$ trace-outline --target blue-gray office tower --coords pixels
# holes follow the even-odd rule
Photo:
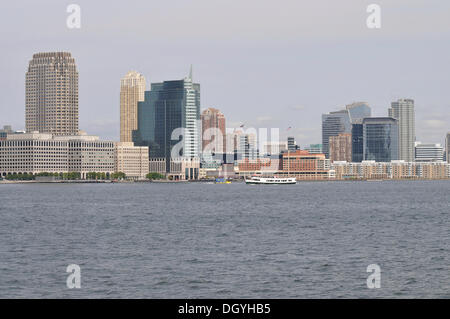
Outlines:
[[[399,159],[399,131],[398,122],[396,119],[388,117],[373,117],[363,119],[363,138],[364,142],[363,151],[363,160],[373,160],[377,162],[388,162]]]
[[[166,171],[170,172],[170,163],[172,148],[176,145],[181,146],[181,150],[177,152],[176,157],[186,157],[191,158],[200,156],[200,85],[192,82],[192,68],[190,74],[185,80],[165,81],[161,83],[151,83],[151,91],[146,91],[144,101],[138,103],[138,129],[133,132],[133,140],[136,146],[149,146],[149,154],[150,158],[166,158]],[[178,133],[182,132],[182,136]]]
[[[329,138],[333,136],[337,136],[342,133],[352,133],[352,124],[361,124],[363,119],[371,116],[371,109],[369,105],[365,102],[356,102],[346,106],[344,110],[337,111],[322,115],[322,142],[323,152],[329,159]]]

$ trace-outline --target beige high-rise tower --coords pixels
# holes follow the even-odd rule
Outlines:
[[[77,135],[79,130],[78,121],[78,73],[75,62],[70,53],[66,52],[48,52],[34,54],[26,73],[26,129],[28,132],[37,131],[44,133],[51,133],[55,135]]]
[[[134,71],[132,71],[127,73],[127,75],[121,79],[120,102],[120,142],[132,142],[132,131],[137,129],[137,123],[138,101],[144,101],[144,96],[146,84],[145,79],[143,75]]]

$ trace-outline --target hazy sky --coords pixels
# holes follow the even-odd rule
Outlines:
[[[385,116],[391,101],[404,97],[416,100],[416,134],[419,141],[443,143],[445,134],[450,128],[450,0],[339,0],[191,0],[101,1],[100,0],[2,1],[0,13],[0,89],[0,125],[11,124],[17,129],[24,129],[24,80],[28,63],[34,52],[69,51],[75,57],[80,76],[80,129],[107,139],[119,139],[119,96],[120,78],[132,69],[144,74],[148,83],[182,78],[187,75],[191,63],[194,68],[194,80],[201,84],[201,108],[217,107],[226,115],[228,128],[244,123],[248,126],[280,128],[284,136],[287,127],[293,126],[288,135],[295,135],[300,145],[321,142],[321,114],[341,108],[354,101],[368,101],[375,116]],[[382,29],[368,29],[366,8],[371,2],[381,5]],[[81,29],[68,29],[66,8],[71,2],[81,6]]]

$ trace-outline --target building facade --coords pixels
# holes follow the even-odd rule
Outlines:
[[[323,154],[322,144],[311,144],[307,146],[303,149],[305,150],[312,154]]]
[[[352,134],[348,133],[342,133],[337,136],[331,136],[329,140],[329,148],[330,158],[331,162],[338,161],[343,161],[352,162]]]
[[[446,160],[449,164],[450,162],[450,131],[448,134],[447,132],[446,139]]]
[[[414,100],[410,99],[398,99],[400,100],[391,103],[391,107],[389,110],[389,116],[398,120],[399,132],[399,159],[408,162],[414,161],[415,128],[415,119]]]
[[[395,119],[387,117],[375,117],[371,118],[365,118],[363,121],[363,138],[364,142],[363,153],[363,158],[365,161],[372,160],[378,162],[389,162],[393,160],[398,160],[398,121]]]
[[[310,154],[309,152],[302,150],[298,150],[296,151],[282,154],[282,169],[279,173],[279,175],[289,177],[294,177],[299,180],[323,180],[329,178],[330,164],[330,160],[325,158],[325,154]]]
[[[149,158],[166,158],[166,173],[170,172],[170,161],[172,150],[176,153],[173,158],[185,157],[190,158],[197,158],[200,154],[200,85],[192,82],[192,77],[190,76],[184,80],[174,81],[167,81],[160,83],[151,83],[151,91],[146,91],[144,101],[138,103],[138,129],[133,132],[133,140],[136,146],[149,146]]]
[[[352,124],[352,134],[351,132],[352,140],[352,158],[351,162],[362,162],[363,160],[364,143],[363,134],[363,126],[362,122],[358,123]]]
[[[226,121],[225,117],[222,112],[215,108],[208,108],[202,112],[201,116],[202,130],[201,141],[202,139],[202,151],[204,152],[208,146],[209,151],[213,153],[226,153]]]
[[[346,106],[345,109],[339,111],[331,112],[327,114],[322,114],[322,142],[323,152],[327,158],[330,158],[329,149],[329,138],[332,136],[337,136],[340,134],[345,133],[352,134],[352,124],[361,124],[364,118],[371,117],[371,109],[367,102],[355,102]]]
[[[120,142],[132,142],[132,132],[137,129],[138,123],[137,112],[138,102],[144,101],[144,97],[146,82],[143,75],[134,71],[130,71],[121,79],[120,90]]]
[[[287,146],[289,151],[294,151],[300,148],[298,146],[297,143],[298,142],[296,142],[294,137],[288,137],[287,140]]]
[[[446,179],[450,178],[450,164],[443,162],[406,162],[402,160],[395,160],[397,161],[386,162],[364,161],[360,163],[337,162],[331,163],[331,169],[335,172],[336,180],[369,179]]]
[[[362,123],[363,119],[366,118],[371,117],[371,108],[367,102],[355,102],[353,103],[345,106],[349,114],[351,124],[359,123]]]
[[[330,137],[338,135],[342,133],[351,133],[351,125],[350,118],[348,110],[342,110],[340,111],[332,112],[328,114],[322,114],[322,142],[323,152],[328,159],[329,157],[329,141]]]
[[[5,176],[11,174],[68,173],[77,172],[85,180],[90,172],[104,173],[106,177],[117,171],[125,172],[130,179],[142,179],[148,172],[148,149],[144,147],[135,147],[130,143],[121,143],[100,140],[97,136],[80,135],[76,136],[60,136],[44,133],[9,134],[6,140],[0,141],[0,176]]]
[[[2,128],[4,129],[0,129],[0,140],[6,140],[8,134],[12,134],[13,132],[12,127],[10,125],[6,125]]]
[[[149,166],[148,147],[144,147],[134,146],[134,142],[115,142],[115,171],[125,173],[127,179],[142,180],[146,178],[146,176],[149,172]]]
[[[415,161],[418,162],[433,162],[444,161],[445,153],[444,151],[444,147],[439,144],[426,144],[418,142],[416,142],[415,145]]]
[[[74,58],[67,52],[35,53],[29,64],[26,74],[26,114],[25,119],[27,132],[32,132],[37,131],[41,133],[50,133],[56,135],[77,135],[79,130],[78,121],[78,73]]]

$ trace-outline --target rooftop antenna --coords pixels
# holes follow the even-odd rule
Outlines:
[[[190,66],[189,77],[188,78],[192,80],[193,79],[193,75],[192,64]]]

